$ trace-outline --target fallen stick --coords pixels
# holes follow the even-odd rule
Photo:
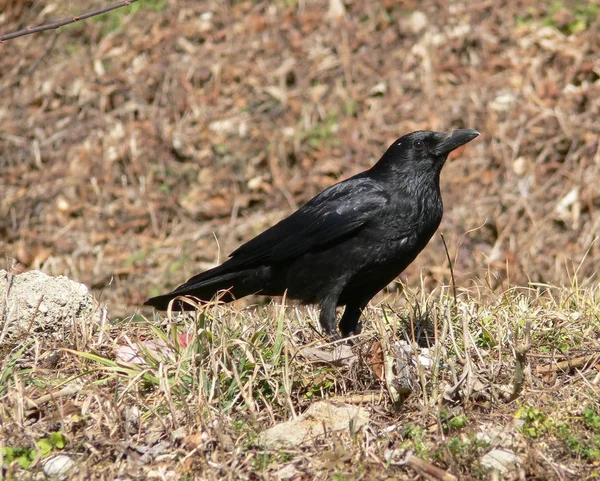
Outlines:
[[[406,463],[418,472],[428,477],[432,477],[437,480],[444,481],[458,481],[457,477],[439,468],[432,464],[414,456],[411,454],[409,454],[406,459]]]
[[[588,364],[592,364],[600,361],[600,353],[596,353],[589,355],[581,356],[552,364],[544,366],[536,366],[536,373],[544,375],[562,371],[572,371],[570,370],[581,368]]]
[[[26,402],[29,408],[39,408],[39,405],[51,400],[74,395],[81,390],[82,384],[75,382],[68,385],[56,392],[40,396],[40,397],[34,400],[30,399],[26,399]]]

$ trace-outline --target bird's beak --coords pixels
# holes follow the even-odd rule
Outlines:
[[[440,133],[441,137],[435,150],[435,155],[442,156],[446,156],[451,152],[461,146],[469,142],[481,134],[477,131],[472,129],[458,129],[442,133]]]

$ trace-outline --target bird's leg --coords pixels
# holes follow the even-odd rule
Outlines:
[[[360,304],[347,304],[339,325],[342,337],[345,338],[354,335],[360,334],[363,325],[360,322],[360,318],[365,305]]]
[[[336,316],[337,296],[330,296],[322,301],[320,308],[320,312],[319,321],[323,330],[327,336],[334,340],[340,339],[340,336],[336,328]]]

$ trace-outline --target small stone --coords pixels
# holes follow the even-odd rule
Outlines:
[[[508,473],[509,471],[513,471],[522,464],[522,459],[512,451],[507,449],[494,449],[482,457],[481,461],[481,465],[504,474]]]
[[[371,89],[369,93],[372,96],[384,95],[387,91],[388,90],[387,86],[385,82],[379,82],[373,87]]]
[[[233,133],[237,131],[237,124],[236,120],[232,118],[216,120],[209,124],[209,129],[217,133],[222,134],[229,134]]]
[[[395,448],[397,449],[386,449],[384,452],[384,458],[389,464],[394,465],[400,465],[404,464],[407,456],[407,449]]]
[[[276,479],[285,480],[297,477],[298,473],[298,471],[294,465],[295,464],[288,464],[277,471],[277,475]]]
[[[513,170],[517,176],[522,176],[526,173],[527,167],[527,161],[528,160],[523,157],[518,157],[513,163]]]
[[[247,184],[248,185],[248,189],[252,191],[256,191],[259,189],[263,182],[263,177],[259,175],[249,180]]]
[[[171,432],[171,440],[174,441],[178,441],[184,438],[187,434],[187,430],[185,427],[181,427]]]
[[[329,5],[328,16],[333,19],[337,19],[342,18],[345,14],[345,6],[342,0],[330,0]]]
[[[311,405],[306,412],[294,420],[278,424],[263,432],[259,436],[259,443],[271,449],[297,446],[310,441],[317,436],[334,431],[351,430],[356,431],[367,424],[369,420],[369,412],[363,408],[346,404],[338,405],[324,401],[320,401]]]
[[[428,20],[427,15],[423,12],[418,10],[413,12],[408,16],[400,19],[399,24],[401,31],[407,31],[413,34],[419,34],[426,28],[428,24]]]
[[[63,196],[59,196],[56,201],[56,207],[59,211],[63,212],[67,212],[69,210],[70,206],[67,200]]]
[[[491,109],[497,112],[505,112],[510,110],[516,101],[516,97],[514,93],[506,90],[499,93],[499,94],[495,99],[491,101],[489,105]]]
[[[66,474],[71,468],[74,464],[74,462],[70,457],[66,455],[61,454],[47,459],[43,464],[43,472],[49,477],[57,477],[60,479],[66,479]]]

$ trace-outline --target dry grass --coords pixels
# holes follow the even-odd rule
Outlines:
[[[15,336],[0,346],[0,443],[34,459],[44,446],[76,456],[75,478],[257,479],[277,476],[278,464],[295,464],[299,479],[410,479],[415,473],[394,461],[408,450],[465,479],[485,479],[478,459],[502,440],[524,457],[523,473],[531,479],[592,479],[598,471],[598,353],[600,233],[600,78],[598,6],[593,2],[444,2],[348,1],[343,18],[328,18],[329,1],[228,2],[180,0],[146,0],[93,21],[0,44],[0,252],[17,271],[36,268],[86,283],[110,310],[108,326],[75,326],[60,343]],[[299,361],[294,347],[321,341],[307,323],[315,326],[314,312],[281,307],[211,307],[196,318],[151,319],[151,310],[137,311],[144,299],[183,282],[330,184],[372,165],[390,141],[411,129],[478,128],[484,135],[446,166],[442,178],[446,212],[443,225],[460,290],[456,307],[445,288],[451,276],[438,236],[401,279],[419,293],[387,293],[368,311],[368,328],[357,348],[357,365],[332,367]],[[371,425],[366,432],[329,436],[301,449],[270,453],[255,446],[258,431],[304,410],[314,399],[376,392]],[[433,368],[418,369],[412,392],[400,410],[393,407],[394,384],[379,381],[369,362],[371,341],[393,345],[397,338],[432,346]],[[8,2],[0,11],[0,22],[7,31],[76,13],[68,2]],[[162,353],[144,352],[145,366],[117,363],[114,348],[152,340],[162,346]],[[25,470],[5,460],[2,476],[29,479],[39,471],[39,458]],[[524,357],[523,391],[510,402],[517,362]],[[93,6],[89,0],[78,3],[77,12]],[[190,333],[185,348],[176,334]]]
[[[157,478],[166,479],[272,479],[283,466],[293,465],[300,479],[413,479],[414,470],[397,462],[410,452],[464,479],[487,479],[479,459],[495,447],[510,448],[523,458],[522,475],[534,479],[592,479],[600,460],[600,306],[598,289],[560,289],[547,286],[542,289],[511,289],[492,302],[483,302],[478,295],[460,290],[456,307],[447,290],[438,290],[423,300],[410,294],[390,304],[370,307],[366,331],[360,338],[351,364],[342,367],[304,360],[297,347],[322,342],[310,327],[316,323],[313,312],[276,305],[242,310],[212,305],[192,315],[163,320],[129,319],[104,330],[98,325],[75,328],[63,338],[60,349],[37,340],[13,338],[3,349],[5,356],[0,369],[1,427],[4,447],[28,449],[35,460],[24,470],[14,460],[4,475],[9,479],[26,479],[40,468],[40,441],[57,432],[64,436],[64,448],[53,447],[50,453],[67,452],[77,461],[71,479]],[[259,447],[257,433],[304,411],[309,404],[320,398],[354,402],[359,398],[373,415],[368,429],[355,433],[330,434],[299,448],[270,450]],[[387,385],[374,374],[373,342],[394,345],[403,339],[432,361],[431,366],[417,365],[412,392],[402,405],[393,405]],[[525,355],[523,389],[513,400],[516,350],[524,341],[524,327],[531,324],[530,346]],[[141,363],[123,362],[116,354],[125,345],[139,351]]]

